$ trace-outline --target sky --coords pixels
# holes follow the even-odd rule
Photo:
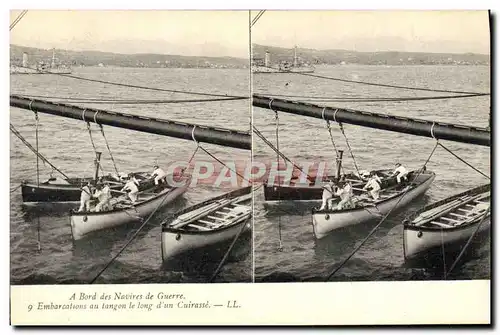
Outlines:
[[[248,11],[155,11],[151,10],[137,11],[92,11],[88,10],[66,11],[42,11],[30,10],[10,34],[10,43],[47,49],[54,48],[77,50],[93,50],[123,53],[152,53],[209,56],[230,56],[248,58],[249,31],[248,33]],[[345,49],[359,51],[420,51],[424,52],[489,53],[489,25],[488,11],[284,11],[269,10],[265,12],[252,29],[252,43],[286,47],[297,45],[302,48],[325,49]],[[11,11],[11,23],[21,11]],[[258,11],[253,11],[252,16],[256,15]]]
[[[248,28],[249,16],[248,11],[156,11],[150,10],[136,11],[42,11],[30,10],[10,33],[10,44],[49,49],[54,48],[77,50],[92,50],[122,53],[148,53],[177,54],[193,56],[230,56],[248,58],[249,50]],[[11,11],[10,22],[14,21],[20,11]]]
[[[252,43],[285,47],[292,47],[296,45],[304,48],[323,49],[343,49],[361,51],[408,51],[464,53],[468,52],[489,54],[490,45],[488,12],[484,10],[467,11],[360,11],[266,11],[252,29]]]

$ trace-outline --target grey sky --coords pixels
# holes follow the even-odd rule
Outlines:
[[[248,11],[242,11],[103,11],[30,11],[10,34],[10,43],[41,48],[57,48],[77,50],[96,50],[123,53],[154,53],[192,55],[248,57]],[[489,27],[487,11],[266,11],[254,27],[252,33],[252,43],[291,47],[296,44],[304,48],[327,49],[345,49],[361,51],[376,51],[389,50],[404,51],[489,53]],[[20,12],[11,11],[11,23]]]
[[[488,54],[490,46],[489,39],[489,20],[487,11],[266,11],[255,25],[252,31],[252,43],[287,47],[291,47],[296,44],[303,48],[326,49],[346,49],[360,51],[384,51],[389,50],[400,51],[445,52],[455,52],[460,53],[471,52]]]

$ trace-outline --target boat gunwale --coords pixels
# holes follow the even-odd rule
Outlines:
[[[463,196],[468,195],[477,195],[484,191],[491,190],[491,183],[487,183],[476,187],[443,199],[428,205],[414,212],[409,214],[404,220],[404,227],[410,227],[418,229],[421,228],[432,228],[429,230],[437,230],[433,227],[430,227],[421,225],[417,226],[412,221],[417,218],[421,214],[429,210],[433,209],[457,199]],[[436,229],[438,230],[442,229],[447,230],[460,227],[464,227],[464,225],[455,226],[448,228],[444,228],[440,227]],[[478,215],[479,218],[483,215]],[[467,227],[470,224],[466,224]],[[458,206],[454,208],[455,210]],[[471,221],[475,222],[476,220]],[[429,221],[428,219],[426,223]]]
[[[354,213],[360,211],[364,211],[367,209],[371,209],[375,208],[392,200],[403,195],[403,196],[421,186],[431,178],[435,178],[436,174],[432,171],[427,170],[422,173],[418,176],[422,176],[428,173],[428,177],[422,182],[418,184],[415,184],[414,181],[410,182],[408,186],[412,187],[404,192],[402,191],[395,194],[375,204],[371,204],[371,205],[354,208],[349,208],[338,210],[326,209],[328,210],[321,210],[314,208],[312,210],[312,215],[319,214],[335,214],[342,213],[340,214],[350,213]],[[415,172],[419,170],[415,170],[411,172]]]
[[[245,225],[252,217],[252,213],[250,213],[249,217],[239,222],[231,223],[231,224],[209,230],[204,231],[200,230],[185,230],[181,228],[165,227],[162,226],[162,233],[170,233],[190,235],[208,235],[221,232],[237,226],[242,224]]]
[[[196,204],[185,208],[173,214],[172,217],[165,220],[161,222],[162,232],[166,229],[169,231],[176,229],[176,230],[185,232],[185,230],[169,227],[168,225],[174,221],[177,217],[181,215],[203,207],[211,203],[219,200],[228,198],[234,196],[236,197],[251,193],[253,185],[252,185],[241,188],[228,192],[222,194],[218,196],[208,199]],[[207,231],[203,231],[206,233]]]
[[[412,224],[404,224],[403,229],[404,230],[412,231],[433,232],[445,231],[448,232],[463,230],[464,230],[478,223],[478,221],[482,218],[484,213],[478,215],[475,219],[470,222],[467,223],[449,227],[450,228],[446,228],[438,226],[416,226]],[[486,215],[485,219],[490,218],[490,216],[491,212],[490,211],[488,215]]]
[[[137,203],[135,206],[131,206],[126,208],[115,208],[111,210],[106,211],[92,212],[76,212],[74,209],[70,210],[70,216],[74,217],[85,216],[95,216],[100,215],[115,214],[125,212],[131,210],[137,209],[163,196],[167,196],[170,193],[182,187],[174,187],[168,189],[169,185],[165,185],[165,187],[155,196],[142,202]]]

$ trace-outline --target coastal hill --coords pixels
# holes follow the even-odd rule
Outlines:
[[[440,53],[406,52],[391,51],[369,52],[361,52],[349,50],[338,50],[334,49],[326,50],[321,50],[301,48],[297,48],[297,56],[306,62],[313,64],[354,64],[377,65],[431,65],[435,64],[476,65],[490,65],[490,55],[467,53],[462,54],[452,53]],[[293,60],[294,51],[293,48],[286,48],[253,44],[253,58],[264,58],[267,50],[270,54],[271,63],[279,63],[283,61],[289,61]]]
[[[56,49],[55,52],[58,63],[73,66],[97,66],[102,63],[102,66],[137,67],[145,67],[158,68],[162,67],[175,68],[244,68],[248,67],[248,59],[232,57],[216,57],[151,54],[147,53],[143,54],[125,54],[95,51],[76,51]],[[24,51],[28,54],[30,66],[41,61],[50,63],[53,53],[53,49],[41,49],[21,46],[10,44],[10,65],[21,65]]]

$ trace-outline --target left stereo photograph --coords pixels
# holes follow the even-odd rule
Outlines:
[[[246,175],[251,172],[249,11],[19,11],[10,12],[10,280],[12,285],[61,284],[94,284],[253,282],[252,185]]]

